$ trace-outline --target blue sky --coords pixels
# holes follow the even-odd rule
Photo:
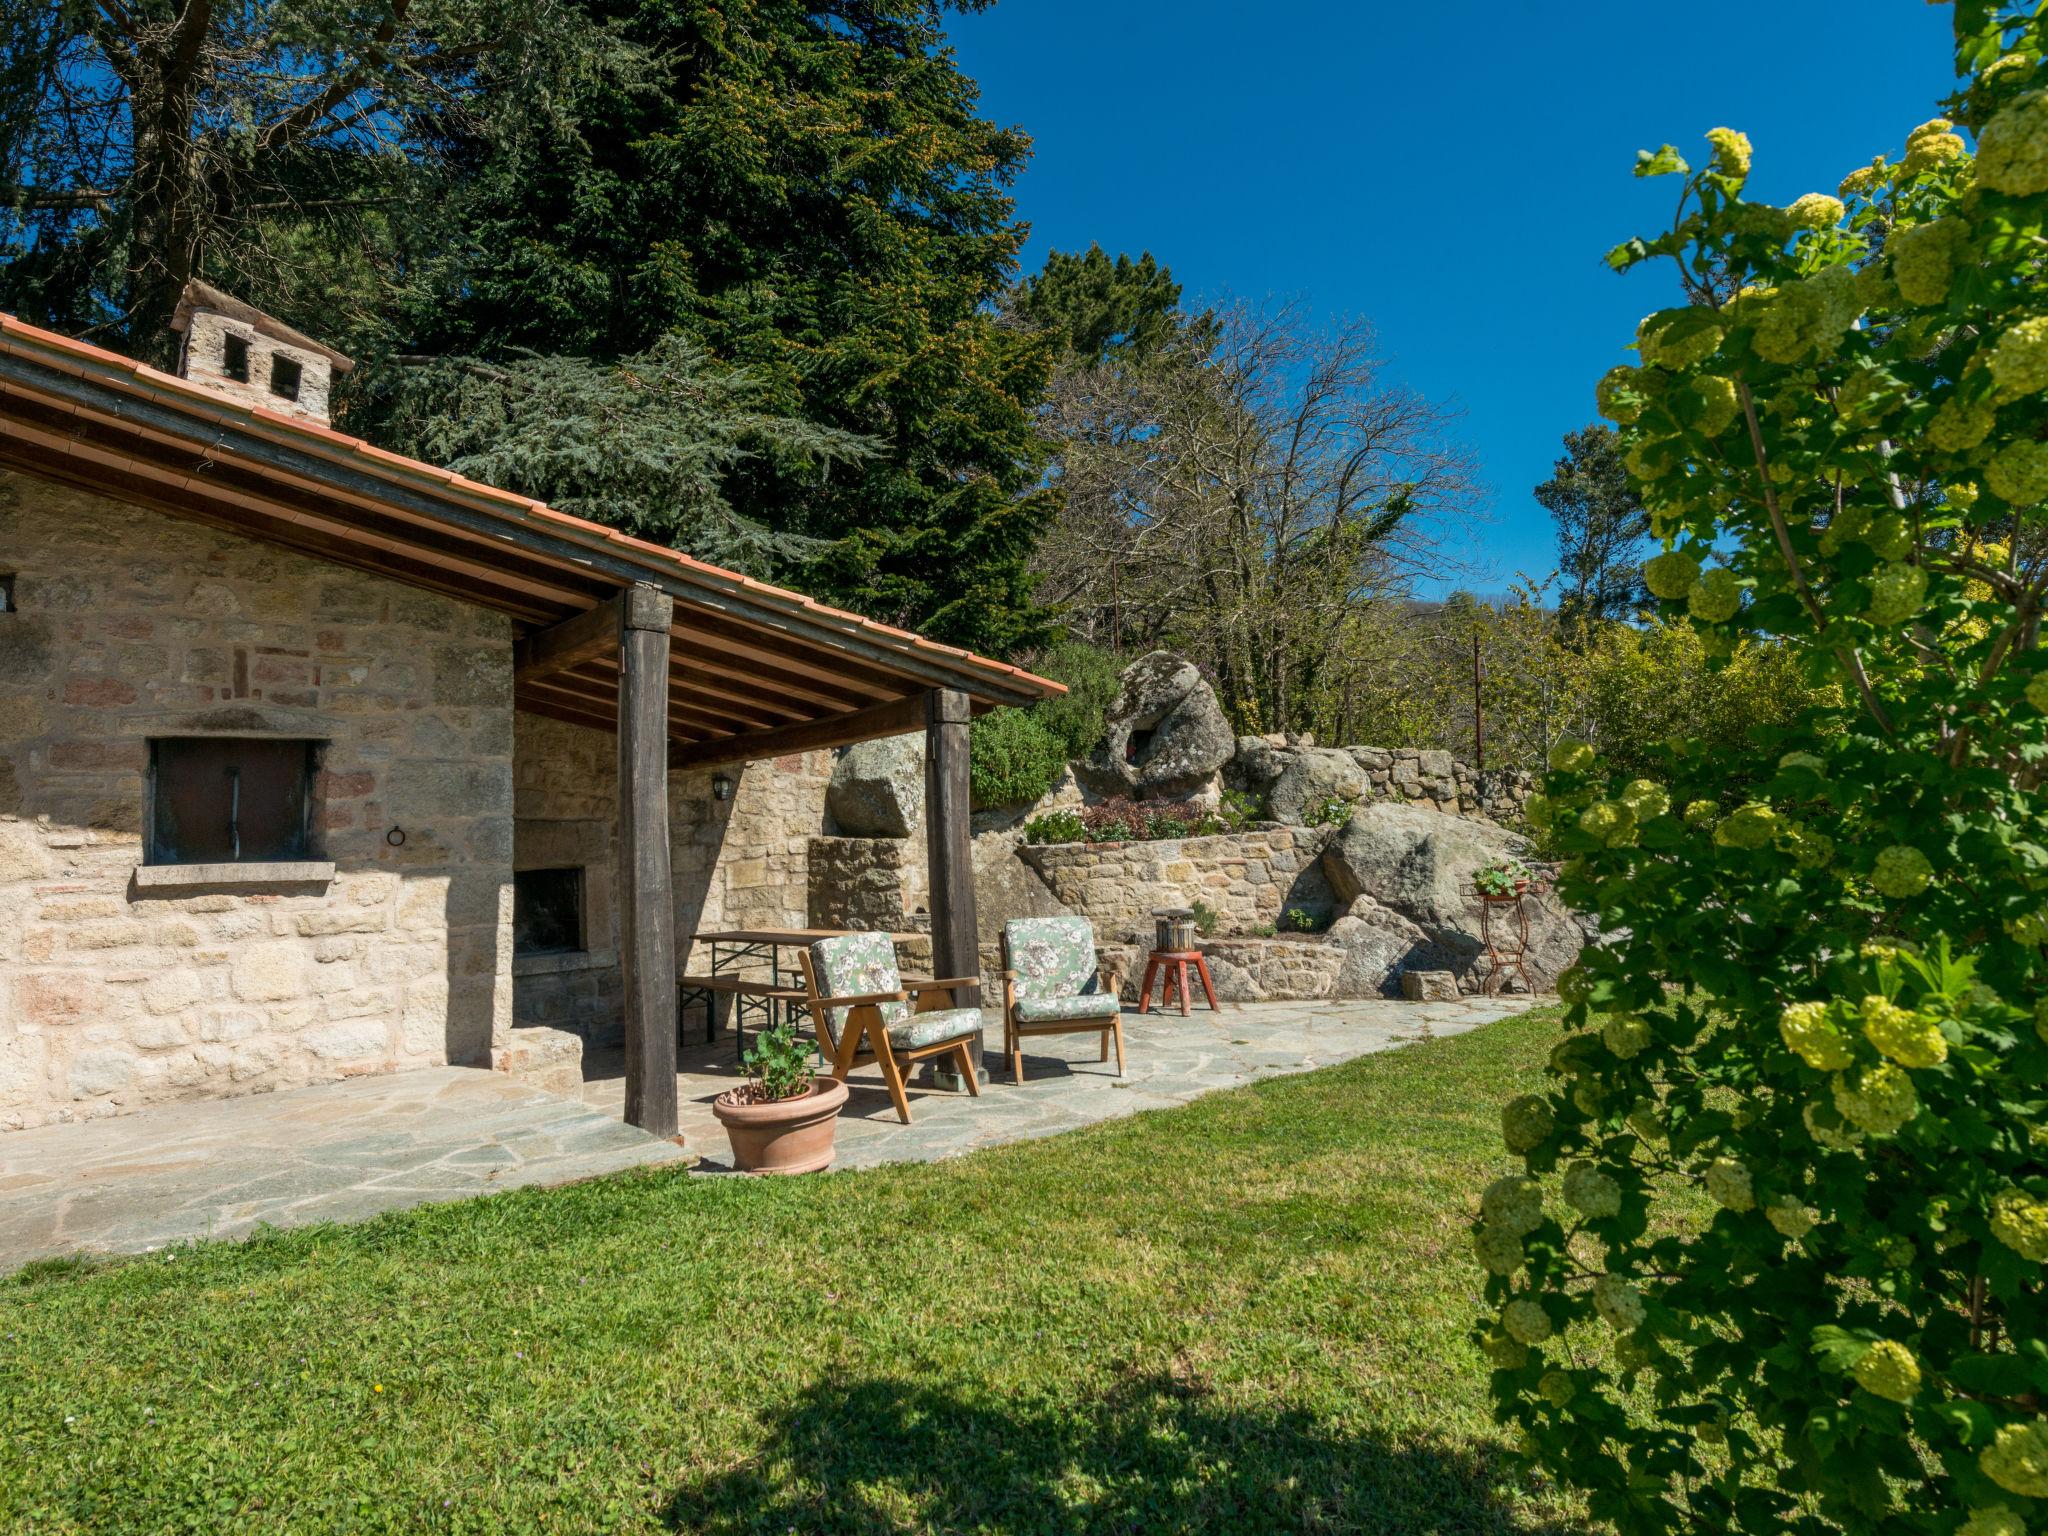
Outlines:
[[[1899,145],[1950,88],[1949,7],[1918,0],[1777,0],[1768,6],[1688,6],[1608,0],[1482,0],[1472,5],[1205,0],[1002,0],[987,12],[950,20],[960,63],[982,85],[985,115],[1031,133],[1036,155],[1017,188],[1020,215],[1032,225],[1028,269],[1051,248],[1153,252],[1195,297],[1300,298],[1324,313],[1370,316],[1399,377],[1434,397],[1455,397],[1492,494],[1487,518],[1455,533],[1456,553],[1474,568],[1468,584],[1490,591],[1555,564],[1550,524],[1529,489],[1548,476],[1562,433],[1592,419],[1592,382],[1623,355],[1640,315],[1673,299],[1669,276],[1652,268],[1617,278],[1599,260],[1613,243],[1666,226],[1675,183],[1631,178],[1635,149],[1670,142],[1697,161],[1706,129],[1725,124],[1749,133],[1757,149],[1752,195],[1784,203]]]

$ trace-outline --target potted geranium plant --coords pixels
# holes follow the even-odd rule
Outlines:
[[[744,1058],[748,1081],[717,1096],[711,1107],[730,1138],[734,1167],[740,1172],[790,1174],[821,1170],[833,1161],[836,1118],[849,1095],[844,1081],[815,1073],[809,1045],[797,1039],[787,1022],[765,1031]]]
[[[1484,900],[1495,902],[1506,902],[1514,900],[1528,889],[1532,879],[1531,870],[1524,864],[1515,858],[1504,858],[1480,868],[1473,877],[1475,887]]]

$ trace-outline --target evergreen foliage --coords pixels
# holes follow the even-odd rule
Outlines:
[[[550,502],[560,509],[683,548],[722,565],[763,576],[816,556],[818,542],[775,530],[735,510],[725,491],[737,466],[769,459],[789,473],[829,474],[833,466],[871,457],[872,445],[851,434],[761,409],[764,389],[748,371],[718,366],[695,343],[670,335],[644,353],[607,366],[572,357],[522,356],[491,365],[464,359],[433,364],[404,392],[386,433],[402,450],[474,478]]]
[[[1583,640],[1597,623],[1629,620],[1648,598],[1642,582],[1642,547],[1649,534],[1649,517],[1630,485],[1613,428],[1596,423],[1564,435],[1565,455],[1556,461],[1552,477],[1535,488],[1534,497],[1551,515],[1556,531],[1562,589],[1558,611],[1568,635]]]
[[[590,18],[659,62],[645,79],[595,75],[570,87],[534,134],[464,139],[465,174],[448,208],[413,231],[411,258],[421,276],[405,322],[418,351],[493,359],[514,348],[607,361],[642,353],[664,335],[680,332],[759,382],[758,410],[873,439],[878,450],[825,477],[769,454],[732,466],[725,489],[733,511],[775,535],[820,541],[800,578],[808,589],[870,615],[997,655],[1042,642],[1049,625],[1031,594],[1025,562],[1057,499],[1041,482],[1046,453],[1036,414],[1050,368],[1052,341],[995,315],[1024,237],[1007,188],[1028,155],[1028,139],[977,115],[976,90],[944,45],[941,5],[930,0],[584,0]]]
[[[1055,336],[1068,364],[1088,367],[1145,362],[1192,327],[1204,325],[1207,317],[1190,317],[1180,309],[1181,287],[1148,251],[1135,261],[1121,253],[1112,261],[1098,244],[1082,254],[1051,252],[1043,269],[1020,285],[1013,306],[1027,324]]]
[[[516,143],[579,81],[637,79],[645,57],[573,0],[389,0],[363,7],[312,0],[142,0],[96,4],[64,2],[0,6],[0,306],[63,332],[86,333],[164,365],[177,351],[168,320],[186,280],[202,275],[338,346],[369,352],[390,341],[392,294],[408,277],[396,258],[403,233],[436,214],[463,170],[451,153],[458,141]]]
[[[971,802],[976,809],[991,809],[1035,802],[1057,783],[1069,760],[1086,756],[1102,739],[1106,711],[1119,689],[1120,669],[1115,657],[1084,642],[1068,640],[1050,649],[1035,666],[1041,674],[1067,684],[1069,692],[1023,709],[999,708],[974,721],[970,733]]]

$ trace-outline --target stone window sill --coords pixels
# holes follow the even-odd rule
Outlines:
[[[336,864],[331,861],[299,861],[295,862],[241,862],[198,864],[138,865],[134,871],[134,885],[141,890],[229,886],[269,886],[330,883],[336,875]]]
[[[570,951],[566,952],[513,956],[512,972],[515,977],[525,976],[559,974],[614,967],[618,963],[614,952]]]

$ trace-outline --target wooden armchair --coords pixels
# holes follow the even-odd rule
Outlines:
[[[911,1122],[903,1068],[929,1056],[953,1055],[970,1093],[977,1097],[982,1023],[980,1009],[953,1007],[954,989],[975,984],[974,977],[904,983],[898,970],[893,942],[887,934],[861,933],[814,941],[801,955],[808,1009],[817,1027],[820,1046],[833,1055],[832,1076],[843,1081],[855,1066],[877,1063],[902,1123]]]
[[[1099,968],[1092,927],[1085,917],[1060,917],[1008,921],[1003,930],[1005,1051],[1014,1081],[1021,1082],[1023,1068],[1022,1039],[1031,1035],[1096,1032],[1101,1036],[1101,1059],[1107,1061],[1113,1041],[1119,1077],[1125,1072],[1120,997]]]

